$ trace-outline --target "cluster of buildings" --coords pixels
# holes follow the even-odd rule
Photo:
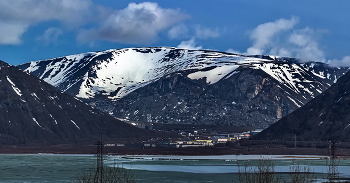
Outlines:
[[[185,137],[187,137],[192,139],[194,140],[188,141],[177,141],[177,147],[184,147],[205,146],[213,146],[216,144],[225,143],[231,141],[236,141],[244,138],[248,138],[252,135],[254,135],[262,131],[264,129],[255,129],[255,130],[243,132],[241,133],[228,133],[224,134],[204,135],[198,134],[198,132],[197,131],[193,131],[193,133],[180,132],[179,134]]]
[[[109,146],[130,147],[174,147],[179,148],[190,147],[194,147],[213,146],[217,144],[223,144],[229,142],[234,142],[243,138],[248,138],[252,135],[256,134],[262,131],[262,129],[255,129],[255,130],[240,133],[236,133],[214,134],[202,134],[197,132],[199,131],[184,132],[180,132],[179,135],[183,136],[185,140],[169,141],[163,142],[165,141],[160,141],[148,142],[137,144],[105,144],[105,146]]]

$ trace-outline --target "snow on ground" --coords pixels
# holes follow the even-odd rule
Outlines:
[[[248,64],[254,62],[261,62],[261,59],[242,57],[215,52],[206,53],[203,51],[177,50],[181,56],[172,58],[171,53],[176,48],[164,48],[144,49],[141,48],[137,49],[130,49],[112,50],[104,51],[113,53],[112,58],[97,63],[93,69],[96,73],[97,77],[91,78],[86,72],[79,92],[78,97],[87,98],[93,97],[96,92],[103,91],[102,95],[107,95],[119,89],[119,92],[114,96],[109,96],[109,98],[114,99],[121,98],[126,95],[135,90],[159,79],[159,78],[172,73],[184,70],[203,69],[210,67],[215,67],[214,69],[206,71],[199,71],[195,74],[188,76],[191,78],[207,78],[208,84],[213,84],[240,66],[237,62],[242,61],[242,64]]]
[[[72,120],[71,121],[80,131],[80,127]]]
[[[17,95],[22,96],[21,90],[18,88],[16,86],[10,79],[7,75],[6,77],[8,81],[11,85],[13,89],[16,93]]]
[[[200,71],[193,73],[192,73],[187,76],[191,79],[195,79],[197,80],[202,78],[206,78],[206,82],[209,84],[213,84],[217,82],[230,73],[239,67],[238,65],[231,65],[233,66],[228,66],[224,67],[224,66],[214,68],[214,69],[207,71]]]
[[[83,81],[81,85],[80,84],[80,88],[78,94],[75,96],[82,98],[89,98],[94,96],[94,95],[93,91],[91,91],[88,85],[88,73],[86,73],[83,78]]]
[[[54,121],[56,125],[58,124],[55,118],[50,114],[49,113],[50,116]]]
[[[322,121],[317,125],[319,126],[324,122]]]
[[[323,79],[327,78],[324,76],[324,72],[320,72],[320,74],[319,74],[314,71],[312,71],[313,74]]]
[[[120,156],[117,158],[128,159],[134,159],[155,160],[258,160],[265,159],[278,160],[282,160],[307,159],[323,159],[327,157],[325,156],[311,155],[220,155],[198,156],[188,156],[166,155],[122,155],[124,156]]]
[[[41,61],[35,61],[30,63],[30,67],[28,67],[25,71],[30,73],[35,71],[39,69],[38,63]]]
[[[31,93],[32,96],[39,100],[40,100],[36,94],[37,93],[32,92],[34,93]]]
[[[213,84],[229,75],[236,73],[236,69],[240,66],[248,67],[256,69],[261,69],[279,82],[285,84],[292,90],[298,93],[302,90],[311,94],[307,88],[299,88],[298,84],[304,82],[309,82],[304,78],[294,77],[305,74],[305,70],[301,67],[295,64],[276,64],[276,60],[271,60],[212,51],[179,49],[173,48],[159,47],[161,48],[136,48],[114,49],[98,52],[73,55],[65,57],[60,57],[61,61],[54,60],[31,62],[29,67],[25,71],[32,72],[38,69],[39,65],[46,70],[38,77],[57,87],[63,83],[65,84],[61,90],[65,91],[71,87],[79,83],[79,91],[76,97],[87,98],[93,98],[97,93],[108,96],[111,99],[117,99],[125,96],[133,91],[157,80],[162,77],[175,72],[189,70],[195,71],[187,76],[191,79],[197,79],[206,78],[207,84]],[[82,75],[77,80],[73,80],[69,83],[65,83],[68,78],[73,76],[78,70],[90,63],[95,58],[92,68]],[[99,61],[99,56],[111,53],[111,55]],[[316,77],[324,78],[324,73],[315,74]],[[111,94],[118,90],[118,92]]]
[[[35,118],[32,118],[35,123],[41,128],[43,128],[38,122]]]
[[[286,97],[294,103],[294,104],[300,108],[302,106],[300,105],[294,100],[289,96]]]

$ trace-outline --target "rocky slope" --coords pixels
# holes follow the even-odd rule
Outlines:
[[[159,47],[161,48],[133,48],[114,50],[109,50],[69,56],[23,64],[18,67],[32,74],[66,92],[116,117],[136,121],[149,121],[163,123],[238,125],[260,127],[266,127],[287,114],[303,105],[329,87],[341,76],[346,72],[348,68],[330,68],[325,64],[316,62],[300,63],[295,59],[266,56],[248,56],[204,50],[189,50]]]
[[[310,141],[325,140],[329,141],[334,138],[336,142],[345,141],[350,141],[350,73],[348,73],[342,77],[331,87],[323,93],[302,107],[291,113],[272,125],[264,131],[253,137],[255,139],[291,139],[295,134],[298,140],[308,140]]]
[[[124,123],[82,102],[70,95],[62,92],[56,88],[21,70],[4,62],[0,61],[0,145],[48,145],[68,143],[83,143],[94,144],[98,138],[101,131],[105,140],[111,142],[121,141],[128,139],[132,140],[143,139],[153,136],[152,132],[139,129]]]

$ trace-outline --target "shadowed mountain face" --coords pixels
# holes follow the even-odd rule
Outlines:
[[[54,87],[38,79],[38,78],[9,65],[4,62],[0,61],[0,141],[0,145],[9,145],[13,144],[20,145],[47,145],[69,143],[87,143],[91,144],[96,142],[101,131],[105,140],[113,142],[125,140],[127,138],[130,140],[138,140],[153,136],[150,131],[145,131],[119,121],[108,115],[76,99],[70,95],[63,93]]]
[[[172,48],[130,48],[117,50],[109,50],[69,56],[23,64],[18,67],[40,78],[61,90],[79,98],[83,101],[115,117],[135,121],[150,121],[158,123],[175,124],[203,124],[266,127],[296,109],[300,107],[329,87],[341,76],[346,72],[348,68],[331,68],[325,64],[316,62],[300,63],[296,59],[267,56],[247,56],[204,50],[188,50]]]
[[[257,139],[282,139],[280,138],[290,139],[296,135],[298,140],[330,140],[334,137],[336,141],[350,141],[350,73],[347,73],[342,77],[331,87],[323,93],[302,107],[278,121],[262,132],[252,138]]]

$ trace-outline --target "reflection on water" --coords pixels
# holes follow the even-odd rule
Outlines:
[[[123,156],[119,157],[115,156],[107,156],[104,164],[111,165],[115,163],[120,164],[125,168],[130,169],[136,176],[139,182],[145,183],[178,182],[237,182],[238,178],[238,166],[242,166],[247,162],[252,165],[257,165],[258,161],[263,156],[255,156],[256,158],[241,157],[233,155],[231,156]],[[1,160],[0,173],[0,182],[4,183],[8,182],[71,182],[80,172],[95,168],[96,158],[92,155],[55,155],[43,154],[41,155],[0,155]],[[323,176],[327,173],[326,160],[322,160],[314,158],[307,160],[300,160],[302,159],[293,160],[281,157],[265,157],[273,160],[277,172],[281,172],[286,178],[287,173],[290,169],[290,165],[295,164],[308,165],[314,172],[321,173],[317,176]],[[341,160],[339,166],[340,177],[346,177],[350,178],[350,160]],[[299,158],[307,158],[305,157],[296,157]]]

